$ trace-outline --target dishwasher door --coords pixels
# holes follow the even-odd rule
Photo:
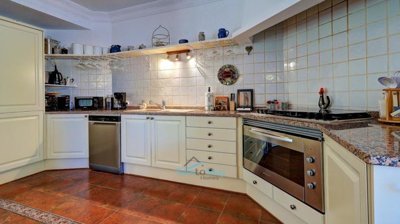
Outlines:
[[[120,122],[98,121],[89,121],[89,165],[91,169],[102,171],[110,172],[119,174],[122,173],[121,156],[120,147]]]

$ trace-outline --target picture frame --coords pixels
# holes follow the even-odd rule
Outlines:
[[[228,111],[229,109],[229,97],[227,96],[216,96],[214,100],[214,110],[217,111]]]
[[[252,89],[238,89],[237,92],[237,111],[246,112],[250,112],[253,110],[254,94],[254,90]]]

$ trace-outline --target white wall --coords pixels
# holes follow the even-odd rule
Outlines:
[[[201,31],[205,32],[206,39],[216,39],[218,30],[219,28],[223,27],[232,32],[238,29],[240,25],[240,20],[241,0],[223,0],[200,6],[182,9],[165,13],[119,22],[113,23],[112,35],[113,37],[113,43],[125,46],[129,45],[133,45],[136,47],[142,43],[147,46],[151,46],[151,42],[152,32],[161,24],[169,30],[171,38],[171,43],[178,43],[178,39],[187,39],[190,41],[197,41],[199,32]]]

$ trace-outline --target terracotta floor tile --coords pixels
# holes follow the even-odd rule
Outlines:
[[[158,205],[162,203],[162,199],[146,195],[140,194],[136,196],[136,198],[129,203],[126,204],[123,208],[133,212],[137,215],[138,214],[148,215],[152,209],[153,209]]]
[[[116,212],[104,220],[101,224],[160,224],[164,222],[158,222],[146,219],[142,217],[136,216],[129,214],[122,213],[118,212]]]
[[[258,224],[258,221],[253,220],[249,219],[247,219],[243,217],[234,216],[230,214],[227,214],[223,213],[219,218],[217,224]]]
[[[97,206],[93,203],[89,201],[81,199],[67,199],[67,200],[52,210],[51,212],[83,223],[92,224],[99,223],[106,218],[116,211],[110,209]]]
[[[192,203],[191,205],[198,207],[204,208],[220,212],[222,211],[227,201],[230,196],[230,193],[222,191],[209,189],[203,189],[198,195]]]
[[[54,193],[50,192],[43,192],[35,190],[31,190],[24,193],[20,194],[13,199],[15,201],[25,205],[28,206],[46,211],[48,211],[54,208],[64,202],[65,198]]]
[[[261,223],[262,224],[281,224],[282,222],[280,221],[270,213],[264,209],[262,209],[261,220],[260,219]]]
[[[201,208],[193,207],[188,207],[184,212],[179,218],[178,221],[182,223],[189,224],[209,224],[216,223],[220,214],[221,213]]]
[[[20,181],[15,181],[6,184],[0,185],[0,198],[7,199],[12,199],[19,195],[23,193],[31,190],[31,186],[30,186],[26,184],[18,182]]]
[[[77,196],[90,201],[94,201],[106,205],[114,206],[119,208],[124,206],[130,201],[137,197],[137,194],[130,192],[122,191],[118,190],[95,186],[85,191],[81,192],[75,195]]]
[[[41,173],[36,174],[23,178],[18,182],[22,183],[27,184],[33,187],[38,186],[40,186],[49,183],[53,183],[58,180],[57,178],[46,174],[45,172],[41,172]]]
[[[115,177],[113,178],[109,178],[103,182],[99,183],[98,185],[110,188],[117,189],[124,189],[136,192],[142,192],[149,187],[150,184],[148,179],[139,177],[137,178],[132,178],[126,175],[120,175],[119,179]]]
[[[224,209],[224,213],[229,213],[235,216],[243,217],[249,219],[257,221],[260,220],[262,210],[263,210],[260,206],[248,197],[248,196],[240,194],[233,194],[228,200],[226,205]]]
[[[163,199],[167,199],[171,193],[175,191],[177,189],[175,185],[173,183],[161,181],[156,181],[151,184],[150,183],[146,189],[145,189],[143,193],[150,196],[159,198]]]
[[[0,209],[0,223],[3,224],[40,224],[40,222],[15,214],[6,210]]]
[[[187,206],[181,203],[169,201],[164,200],[160,203],[150,210],[149,214],[156,217],[167,220],[172,221],[177,221],[180,216],[182,215],[185,210]]]

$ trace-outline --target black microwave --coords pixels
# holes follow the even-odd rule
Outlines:
[[[75,97],[75,109],[88,110],[96,110],[103,109],[104,105],[104,98],[102,97]]]

